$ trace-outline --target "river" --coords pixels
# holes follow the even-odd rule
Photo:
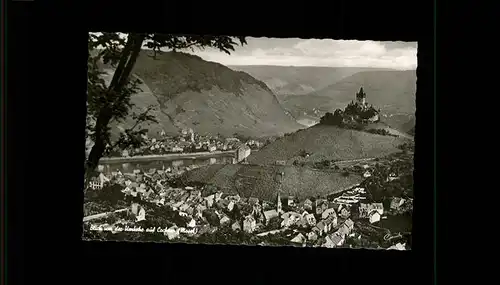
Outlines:
[[[119,170],[123,173],[131,173],[135,169],[139,169],[145,172],[152,168],[161,169],[171,167],[184,167],[192,165],[201,165],[199,166],[214,164],[231,164],[234,156],[229,154],[227,155],[221,155],[217,157],[189,158],[185,158],[173,160],[159,160],[155,159],[144,161],[128,162],[124,162],[102,161],[100,163],[104,168],[104,174],[109,174],[113,171]]]

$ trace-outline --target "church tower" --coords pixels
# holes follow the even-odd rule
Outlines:
[[[283,213],[282,206],[281,195],[282,187],[284,176],[284,172],[280,172],[278,176],[279,176],[279,185],[277,197],[277,209],[276,209],[279,214]]]
[[[277,211],[280,215],[283,211],[282,208],[282,204],[281,199],[280,192],[278,192],[277,199]]]

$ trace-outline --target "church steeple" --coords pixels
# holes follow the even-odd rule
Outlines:
[[[278,188],[277,201],[276,206],[277,204],[277,209],[276,209],[279,214],[280,214],[283,212],[282,207],[281,195],[282,187],[284,176],[284,172],[280,172],[279,175],[279,182],[278,180],[279,185]]]
[[[277,201],[277,211],[280,215],[283,212],[282,207],[282,205],[280,193],[278,190]]]

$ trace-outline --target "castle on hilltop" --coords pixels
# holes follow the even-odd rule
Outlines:
[[[379,122],[380,120],[379,116],[380,110],[373,107],[373,105],[367,103],[366,98],[367,96],[362,87],[358,91],[355,96],[355,100],[351,101],[345,108],[344,110],[340,109],[336,109],[333,113],[328,112],[320,119],[320,124],[333,125],[341,126],[346,127],[357,128],[364,124]]]
[[[366,100],[367,95],[364,91],[362,86],[355,96],[355,101],[348,105],[345,111],[348,115],[353,115],[359,118],[361,122],[365,123],[372,122],[379,122],[379,111],[374,108],[373,106],[368,104]]]

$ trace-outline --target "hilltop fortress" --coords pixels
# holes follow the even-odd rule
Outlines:
[[[344,110],[339,109],[335,110],[333,114],[329,112],[322,117],[320,122],[321,124],[334,125],[354,128],[363,125],[380,121],[379,114],[380,111],[376,109],[371,105],[368,104],[366,98],[367,96],[362,87],[361,87],[359,91],[355,96],[355,101],[351,101]]]
[[[373,106],[368,104],[366,100],[367,95],[364,91],[362,86],[357,94],[356,92],[356,101],[350,103],[344,111],[345,114],[355,117],[356,121],[360,121],[363,123],[373,122],[377,122],[380,120],[379,115],[379,111],[374,108]]]

